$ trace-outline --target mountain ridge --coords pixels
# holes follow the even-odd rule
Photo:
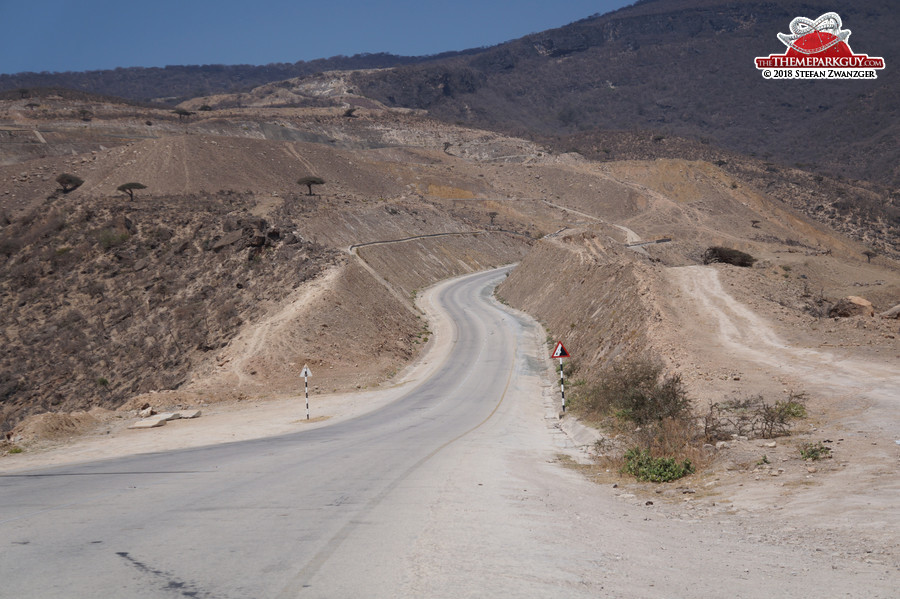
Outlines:
[[[802,163],[837,174],[895,185],[900,176],[896,149],[890,140],[897,138],[900,80],[893,74],[891,56],[896,54],[896,42],[890,33],[897,20],[888,2],[869,0],[842,8],[844,24],[854,32],[849,41],[856,52],[887,56],[887,67],[875,81],[765,81],[752,60],[783,49],[775,34],[787,30],[794,16],[815,17],[834,8],[823,2],[788,2],[784,3],[654,0],[515,40],[472,55],[355,76],[360,93],[391,106],[424,109],[436,118],[523,135],[572,133],[597,129],[646,130],[696,139],[707,138],[732,151],[766,153],[785,164]]]
[[[77,73],[0,75],[0,91],[44,87],[66,87],[141,101],[162,100],[171,104],[187,99],[247,91],[277,81],[311,77],[330,71],[344,72],[356,95],[387,106],[424,110],[437,119],[521,136],[570,134],[594,130],[653,131],[663,135],[711,141],[729,150],[766,156],[784,165],[801,165],[813,171],[873,181],[893,187],[900,179],[900,155],[894,142],[900,134],[900,124],[895,116],[900,107],[900,81],[893,72],[893,59],[900,51],[892,34],[898,19],[887,0],[865,0],[840,8],[844,26],[852,31],[849,43],[855,52],[886,57],[887,68],[873,81],[829,81],[763,80],[752,59],[783,50],[776,33],[787,31],[794,16],[815,17],[835,9],[828,2],[727,2],[723,0],[646,0],[624,8],[492,46],[421,57],[404,57],[381,53],[258,66],[236,65],[174,66]]]
[[[161,101],[172,103],[198,96],[245,91],[267,83],[334,70],[361,70],[419,63],[464,54],[466,50],[459,52],[446,52],[429,56],[414,57],[380,53],[361,53],[348,57],[343,55],[291,63],[271,63],[264,65],[231,65],[215,64],[193,65],[169,65],[162,67],[123,67],[112,69],[81,71],[0,74],[0,92],[18,90],[28,91],[32,88],[65,88],[91,92],[138,102]]]

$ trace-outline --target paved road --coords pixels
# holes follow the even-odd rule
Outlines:
[[[863,562],[841,538],[816,528],[829,523],[782,522],[768,512],[737,514],[726,501],[684,501],[673,484],[657,489],[676,493],[673,499],[639,497],[608,485],[598,486],[560,465],[554,432],[546,426],[543,396],[555,382],[541,376],[544,362],[533,357],[543,343],[537,327],[489,303],[490,286],[504,276],[496,272],[471,276],[442,288],[437,297],[455,323],[453,349],[445,364],[394,403],[357,419],[288,436],[0,476],[0,598],[340,598],[566,597],[669,598],[855,597],[861,599],[897,597],[897,573],[877,551]],[[695,488],[707,479],[691,479],[683,483]]]
[[[336,425],[280,437],[96,462],[77,466],[0,476],[0,597],[207,597],[392,596],[409,583],[410,556],[445,480],[438,457],[450,447],[459,446],[495,414],[516,377],[527,376],[541,366],[518,350],[530,325],[501,310],[488,299],[503,270],[468,277],[446,287],[437,298],[455,324],[453,351],[438,372],[385,409]]]

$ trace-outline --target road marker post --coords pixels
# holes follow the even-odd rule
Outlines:
[[[560,382],[562,401],[562,412],[565,413],[566,409],[566,405],[564,383],[563,358],[570,358],[570,354],[569,354],[561,341],[559,341],[556,346],[551,356],[553,358],[559,358],[560,376]]]
[[[305,388],[306,410],[306,419],[309,420],[310,418],[309,397],[308,384],[308,379],[311,375],[311,372],[307,365],[305,364],[300,374],[304,377]]]

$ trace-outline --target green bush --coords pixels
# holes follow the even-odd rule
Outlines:
[[[662,457],[656,458],[652,457],[649,451],[635,447],[625,453],[625,464],[622,468],[622,472],[630,474],[642,481],[661,483],[676,480],[694,472],[694,467],[688,459],[680,463],[670,457]]]
[[[829,456],[832,450],[821,442],[817,442],[815,443],[804,443],[800,445],[799,449],[801,457],[805,460],[819,460]]]

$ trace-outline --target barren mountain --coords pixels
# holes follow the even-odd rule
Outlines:
[[[544,466],[573,480],[556,462],[564,462],[607,487],[574,499],[547,491],[545,507],[564,517],[594,571],[597,523],[587,496],[606,492],[644,522],[640,552],[658,542],[658,530],[678,530],[677,547],[702,560],[691,526],[728,531],[741,551],[790,547],[754,556],[754,567],[769,596],[793,565],[771,556],[795,554],[818,571],[844,569],[882,593],[900,566],[896,405],[900,380],[900,208],[896,194],[896,78],[889,69],[874,82],[763,82],[751,58],[771,51],[792,17],[833,10],[819,4],[654,0],[492,48],[408,67],[315,73],[235,91],[219,79],[175,109],[68,91],[32,91],[0,97],[0,460],[14,468],[296,432],[303,365],[311,367],[313,393],[324,399],[319,425],[363,412],[399,393],[398,381],[433,372],[454,343],[453,324],[434,309],[431,286],[450,277],[516,263],[495,293],[498,300],[539,320],[532,337],[564,342],[572,356],[563,369],[569,401],[585,398],[615,366],[646,358],[683,383],[690,405],[688,434],[670,434],[671,447],[691,453],[698,471],[675,485],[640,483],[618,472],[626,444],[648,429],[624,419],[600,433],[557,413],[560,397],[553,365],[528,353],[528,409],[511,420],[517,435],[561,426],[586,452],[561,447]],[[729,429],[695,443],[716,406],[761,401],[774,405],[800,396],[804,413],[788,434],[769,441]],[[855,50],[890,57],[891,4],[870,0],[841,9]],[[150,437],[126,428],[144,408],[204,407],[200,427]],[[509,472],[507,458],[535,473],[533,444],[508,445],[490,472]],[[483,488],[469,471],[450,501],[432,511],[468,511],[469,488]],[[532,520],[536,512],[506,480],[502,494]],[[472,539],[447,518],[459,544],[457,560],[470,561]],[[661,551],[649,564],[636,560],[624,572],[673,567]],[[483,429],[477,442],[495,448],[497,433]],[[637,530],[631,519],[617,519],[623,539]],[[829,456],[818,461],[800,452],[808,443]],[[542,470],[528,482],[552,487]],[[720,261],[740,251],[744,266]],[[568,516],[574,500],[585,519]],[[60,174],[77,182],[61,189]],[[118,188],[136,182],[132,197]]]
[[[253,88],[270,87],[279,91],[267,95],[267,103],[285,106],[330,106],[337,100],[333,87],[321,75],[336,70],[344,92],[364,106],[384,105],[426,110],[435,118],[524,135],[555,135],[595,130],[636,131],[701,140],[738,152],[764,154],[783,165],[893,185],[897,183],[896,114],[899,81],[889,59],[897,53],[895,6],[887,0],[865,0],[838,7],[845,27],[853,31],[849,41],[855,52],[887,57],[888,66],[875,81],[763,81],[752,60],[784,49],[776,34],[786,32],[795,16],[813,18],[837,8],[831,2],[730,2],[723,0],[643,0],[628,7],[490,47],[419,58],[374,54],[254,67],[213,65],[67,73],[0,75],[0,90],[8,90],[7,98],[32,95],[47,87],[68,88],[144,101],[159,98],[175,101],[202,97],[195,106],[223,104],[222,93],[236,106],[255,102]],[[280,83],[292,79],[303,84]]]
[[[520,260],[541,237],[569,227],[600,227],[596,252],[623,290],[636,288],[620,270],[635,261],[608,239],[630,241],[613,225],[627,227],[642,239],[671,238],[675,241],[650,252],[653,259],[672,266],[697,263],[708,245],[722,244],[769,257],[767,264],[797,269],[787,278],[833,301],[853,291],[844,279],[815,263],[833,261],[881,271],[884,284],[866,293],[880,310],[897,303],[892,261],[879,256],[868,266],[861,246],[806,218],[765,190],[711,162],[678,160],[591,162],[576,154],[556,154],[525,140],[442,123],[403,110],[360,108],[350,117],[343,108],[270,108],[261,92],[262,107],[220,109],[183,118],[160,110],[93,100],[89,122],[77,118],[85,103],[52,96],[32,111],[23,97],[0,105],[1,126],[15,135],[1,158],[10,165],[0,168],[2,227],[3,364],[4,428],[8,430],[21,416],[41,409],[68,410],[117,406],[139,393],[178,388],[192,401],[293,391],[297,365],[308,362],[328,372],[316,380],[323,389],[355,388],[384,380],[415,355],[416,344],[429,335],[411,304],[416,291],[446,276]],[[60,192],[54,178],[65,171],[85,181],[68,194]],[[312,196],[296,181],[307,174],[323,177]],[[115,188],[131,181],[147,185],[130,200]],[[792,309],[813,311],[812,296],[799,294]],[[552,237],[538,245],[538,254],[555,246]],[[617,292],[607,300],[609,310],[624,299]]]
[[[832,555],[896,565],[896,472],[884,469],[899,431],[893,415],[900,341],[895,318],[829,316],[829,310],[847,296],[863,296],[878,314],[900,303],[900,267],[891,255],[889,228],[839,216],[837,198],[818,191],[814,175],[673,138],[619,140],[611,155],[591,147],[609,140],[585,136],[581,153],[562,153],[528,140],[437,121],[419,112],[354,103],[339,78],[327,79],[342,106],[295,108],[273,107],[272,93],[310,93],[301,79],[247,94],[241,107],[223,95],[209,112],[188,101],[191,115],[91,98],[17,98],[0,103],[0,270],[0,411],[6,451],[26,448],[25,459],[57,456],[32,450],[85,431],[95,436],[68,458],[89,455],[110,437],[116,442],[102,451],[158,451],[172,442],[207,443],[287,430],[266,422],[273,409],[296,415],[298,402],[274,402],[303,393],[299,372],[305,363],[314,371],[313,392],[341,403],[340,393],[368,389],[377,393],[345,400],[358,403],[389,390],[426,346],[453,343],[446,324],[434,331],[416,302],[422,290],[441,279],[509,263],[519,263],[497,292],[501,300],[538,318],[550,339],[563,339],[574,357],[566,367],[574,394],[597,383],[603,367],[638,356],[656,358],[681,377],[699,414],[718,402],[760,397],[775,401],[804,392],[810,419],[774,447],[736,438],[704,453],[691,489],[702,488],[691,518],[746,513],[756,532],[763,512],[767,538],[825,548]],[[199,434],[136,442],[125,428],[137,408],[217,405],[235,415]],[[710,245],[744,251],[757,260],[753,268],[701,264]],[[796,456],[800,443],[834,440],[835,462],[811,467]],[[626,495],[682,492],[626,482],[600,467],[591,477],[629,487]],[[64,193],[55,179],[66,172],[85,181]],[[804,213],[818,202],[837,216],[816,221]],[[669,148],[667,159],[640,153],[647,144]],[[144,184],[132,198],[116,189],[128,181]],[[867,184],[822,180],[849,193]],[[297,181],[309,175],[325,181],[309,189]],[[774,516],[768,510],[775,499],[788,507]],[[792,201],[797,181],[803,182],[801,202]],[[867,245],[840,232],[847,224]],[[558,401],[548,383],[546,401]]]
[[[287,123],[241,122],[239,136],[330,144],[349,149],[424,143],[418,134],[401,134],[353,116],[387,106],[408,108],[407,121],[422,113],[455,125],[427,124],[430,145],[440,138],[450,154],[467,155],[479,151],[470,135],[461,145],[456,138],[459,124],[516,133],[559,152],[577,151],[593,160],[684,158],[717,163],[733,176],[788,203],[797,210],[866,244],[869,251],[896,256],[900,232],[900,201],[894,189],[897,177],[896,122],[898,79],[888,66],[875,81],[764,81],[751,60],[781,49],[777,36],[797,16],[814,17],[835,8],[827,4],[652,0],[495,46],[449,55],[412,59],[375,55],[261,67],[174,67],[77,74],[2,76],[0,84],[8,99],[24,100],[12,118],[19,124],[57,116],[53,129],[33,131],[29,125],[0,130],[6,151],[0,162],[119,145],[122,141],[171,136],[197,116],[178,116],[164,108],[138,110],[80,92],[49,93],[38,86],[61,85],[144,100],[159,96],[184,96],[185,72],[203,73],[195,97],[182,102],[180,110],[201,111],[203,125],[194,122],[192,131],[232,135],[243,107],[319,107],[319,123],[298,129]],[[885,0],[870,0],[840,9],[845,26],[853,32],[850,42],[857,52],[890,56],[897,44],[891,33],[897,13]],[[106,116],[130,114],[136,119],[128,128],[95,122]],[[493,157],[534,152],[533,143],[499,152],[493,135]],[[271,163],[260,156],[255,160],[257,168]]]
[[[164,67],[135,67],[85,72],[0,74],[0,90],[31,90],[35,88],[60,88],[93,92],[141,101],[158,100],[162,102],[171,102],[202,95],[242,91],[270,82],[332,70],[346,70],[386,68],[402,64],[417,63],[457,54],[450,52],[432,57],[404,57],[385,53],[361,54],[350,57],[342,56],[290,63],[275,63],[262,66],[246,65],[171,65]]]
[[[646,0],[625,8],[489,48],[476,54],[354,76],[357,92],[389,105],[424,109],[437,118],[528,135],[598,130],[649,130],[657,134],[707,140],[731,150],[768,155],[783,165],[801,164],[822,174],[839,174],[894,185],[897,181],[897,113],[900,80],[889,66],[873,81],[847,82],[763,81],[752,59],[785,50],[775,34],[787,31],[791,20],[800,15],[813,19],[837,8],[828,2],[727,2],[723,0]],[[874,56],[895,56],[897,15],[894,4],[883,0],[867,0],[838,7],[843,23],[852,33],[849,42],[854,50]]]

